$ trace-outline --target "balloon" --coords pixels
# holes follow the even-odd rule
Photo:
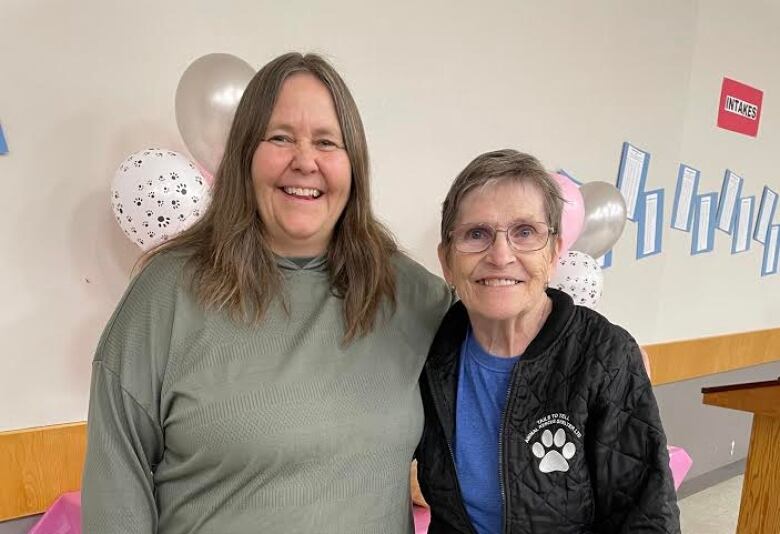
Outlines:
[[[194,163],[196,168],[202,177],[209,186],[213,188],[214,180],[214,176],[208,171],[204,168],[196,161]]]
[[[164,242],[190,227],[205,211],[211,199],[210,188],[192,162],[180,154],[169,150],[152,148],[134,153],[124,161],[114,175],[111,194],[113,211],[117,221],[127,237],[146,251]]]
[[[227,138],[237,106],[247,85],[255,73],[254,69],[244,61],[229,54],[216,53],[204,56],[194,61],[184,72],[177,87],[175,99],[176,122],[185,144],[192,155],[203,168],[213,175],[220,164]]]
[[[585,219],[584,227],[579,237],[570,249],[586,253],[595,258],[601,257],[612,248],[622,234],[626,221],[626,206],[624,198],[616,187],[606,182],[595,181],[583,184],[580,188],[584,203]]]
[[[570,295],[575,304],[594,308],[597,304],[601,297],[603,288],[603,274],[601,269],[593,258],[583,252],[575,251],[570,251],[559,258],[557,266],[549,286],[562,291]]]
[[[554,173],[552,175],[560,188],[565,201],[562,216],[560,234],[563,242],[561,252],[562,255],[570,249],[572,244],[576,241],[582,230],[584,223],[584,207],[583,198],[576,183],[564,174]]]

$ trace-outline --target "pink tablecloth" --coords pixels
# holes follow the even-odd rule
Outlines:
[[[38,522],[29,532],[29,534],[81,534],[81,503],[80,492],[67,493],[58,498]]]
[[[670,460],[670,467],[673,477],[675,489],[677,490],[687,474],[692,464],[692,460],[685,450],[679,447],[669,446],[668,449]]]
[[[426,534],[427,532],[430,521],[430,513],[428,509],[417,506],[413,506],[414,512],[415,534]]]

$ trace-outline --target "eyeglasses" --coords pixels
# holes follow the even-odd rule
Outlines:
[[[488,223],[465,223],[457,226],[450,232],[450,236],[457,251],[463,253],[478,253],[483,252],[490,248],[495,242],[496,237],[499,232],[504,232],[509,246],[514,252],[530,252],[540,250],[546,246],[550,235],[556,234],[555,229],[542,222],[516,222],[503,229]]]

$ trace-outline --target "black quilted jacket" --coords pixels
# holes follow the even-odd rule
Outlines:
[[[512,372],[500,439],[500,476],[504,505],[504,533],[579,533],[676,533],[680,531],[677,507],[665,439],[655,399],[635,340],[626,332],[590,309],[575,306],[567,294],[550,289],[553,311]],[[475,533],[460,498],[452,451],[459,354],[469,324],[466,309],[456,302],[445,317],[433,342],[421,381],[426,422],[417,455],[421,488],[433,514],[429,534]]]

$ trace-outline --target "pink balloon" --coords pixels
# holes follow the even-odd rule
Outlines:
[[[552,176],[558,184],[560,188],[565,201],[563,209],[560,233],[562,240],[562,245],[561,256],[565,255],[573,243],[577,240],[584,226],[584,202],[578,186],[573,180],[563,174],[553,172]]]
[[[214,183],[214,179],[213,175],[204,169],[203,170],[202,175],[206,182],[212,187]]]
[[[194,163],[201,175],[208,185],[213,187],[214,179],[213,175],[196,161]]]

